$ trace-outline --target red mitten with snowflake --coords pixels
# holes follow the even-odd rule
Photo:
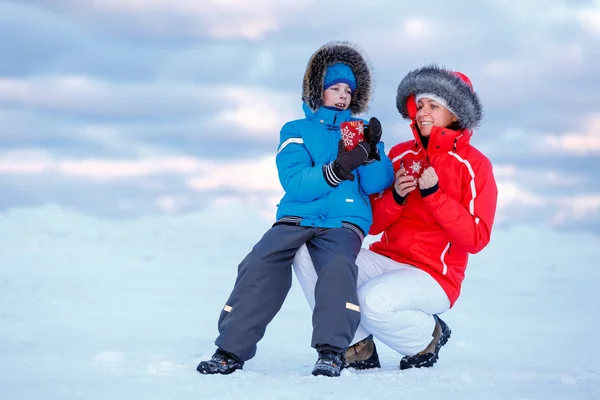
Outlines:
[[[356,147],[360,142],[364,141],[364,122],[361,120],[354,121],[344,122],[340,124],[340,128],[346,151],[349,151]]]

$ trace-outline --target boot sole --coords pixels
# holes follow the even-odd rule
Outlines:
[[[322,369],[316,369],[312,371],[312,375],[315,376],[338,377],[340,376],[340,375],[328,370]]]
[[[363,361],[357,362],[347,365],[346,368],[351,368],[357,370],[364,370],[368,369],[381,368],[381,364],[380,364],[379,360],[373,361],[368,361]]]
[[[238,367],[233,368],[225,370],[213,369],[212,369],[208,366],[203,365],[199,365],[196,369],[200,374],[205,375],[218,375],[216,374],[224,375],[228,375],[236,371],[236,370],[240,370],[244,368]]]
[[[435,353],[429,353],[432,355],[430,357],[422,361],[413,363],[407,362],[403,359],[400,363],[400,369],[403,370],[414,368],[418,368],[431,367],[438,361],[439,357],[439,352],[441,348],[446,344],[451,336],[451,330],[446,324],[446,328],[443,332],[441,337],[436,346]]]

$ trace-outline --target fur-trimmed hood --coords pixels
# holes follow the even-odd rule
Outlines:
[[[483,108],[478,95],[473,89],[470,79],[464,74],[442,68],[433,64],[411,71],[403,78],[398,87],[396,101],[397,108],[404,119],[415,120],[417,106],[415,102],[415,95],[422,93],[428,93],[436,95],[444,99],[457,118],[461,127],[472,131],[478,128],[483,116]]]
[[[356,79],[356,89],[352,94],[352,99],[349,108],[353,115],[360,114],[367,111],[372,96],[373,84],[373,80],[370,63],[366,56],[357,46],[346,41],[332,41],[319,48],[309,59],[303,80],[303,88],[302,99],[314,113],[323,105],[324,78],[327,67],[336,63],[341,62],[347,64],[352,70]]]

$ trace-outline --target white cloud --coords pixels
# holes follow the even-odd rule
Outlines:
[[[274,156],[256,159],[218,161],[201,159],[187,156],[151,157],[136,159],[123,159],[119,160],[95,158],[89,159],[70,159],[58,158],[45,151],[30,150],[28,151],[17,151],[0,154],[0,174],[21,175],[58,174],[76,178],[105,182],[156,176],[163,174],[179,174],[185,177],[189,188],[199,192],[224,189],[243,192],[280,193],[282,189],[279,182]],[[163,209],[179,207],[182,203],[181,199],[159,198],[156,203]]]
[[[545,140],[546,149],[547,148],[551,150],[579,154],[595,154],[600,153],[600,115],[594,115],[589,118],[583,132],[568,132],[558,135],[546,135]]]
[[[240,127],[242,134],[256,138],[266,137],[274,143],[278,141],[281,128],[285,122],[302,117],[300,113],[300,103],[295,96],[258,88],[231,88],[225,92],[231,104],[226,110],[218,113],[214,119],[217,126],[223,123],[231,123]]]
[[[195,158],[182,156],[149,158],[136,160],[119,160],[95,158],[87,159],[66,159],[56,158],[46,151],[27,150],[29,151],[15,151],[2,154],[0,158],[0,174],[35,174],[52,173],[100,181],[107,181],[150,176],[165,173],[191,173],[210,166],[210,163]]]
[[[97,14],[102,13],[108,16],[120,15],[125,16],[130,20],[137,20],[142,22],[145,30],[150,30],[157,34],[184,34],[202,37],[207,36],[220,39],[239,38],[254,40],[263,39],[267,34],[278,31],[285,25],[287,20],[295,17],[298,13],[310,11],[316,1],[311,0],[302,0],[291,2],[283,2],[275,0],[198,0],[194,1],[182,0],[90,0],[84,3],[72,1],[70,6],[80,12]],[[59,7],[66,7],[63,3]]]
[[[513,210],[528,211],[535,214],[543,213],[548,215],[548,221],[554,225],[562,225],[585,221],[600,213],[600,193],[587,195],[575,194],[568,196],[560,196],[556,197],[539,195],[523,188],[514,182],[504,181],[499,181],[498,186],[499,193],[498,200],[498,220],[506,220],[505,213],[509,208]]]
[[[0,101],[9,105],[24,106],[46,110],[77,113],[82,112],[97,115],[127,116],[181,114],[192,110],[210,102],[223,101],[222,87],[215,85],[181,84],[170,82],[154,82],[146,84],[112,82],[87,76],[69,75],[57,75],[26,78],[0,78]]]
[[[223,111],[217,111],[214,116],[207,116],[204,124],[211,124],[222,129],[222,122],[230,123],[238,126],[255,137],[266,134],[277,139],[279,131],[284,122],[299,117],[300,103],[295,96],[287,93],[254,86],[241,86],[162,82],[152,82],[148,84],[121,84],[85,76],[59,75],[60,76],[36,77],[19,79],[7,78],[0,78],[0,103],[4,102],[10,106],[23,106],[34,109],[105,116],[149,117],[164,116],[177,117],[181,116],[196,117],[199,110],[205,109],[209,104],[213,107],[222,107]],[[119,141],[114,138],[119,129],[111,126],[88,126],[82,134],[96,138],[113,146]]]
[[[195,176],[189,178],[187,182],[188,186],[194,190],[199,191],[204,191],[218,189],[231,189],[239,191],[254,191],[277,192],[282,191],[279,181],[274,156],[266,157],[267,158],[236,161],[213,163]]]
[[[494,175],[497,180],[503,178],[512,178],[516,176],[517,174],[517,167],[514,165],[493,165],[493,171]]]
[[[600,216],[600,194],[593,194],[589,195],[578,195],[560,198],[557,201],[559,209],[553,216],[551,220],[552,224],[561,225],[567,223],[571,223],[580,221],[584,222],[594,215]]]
[[[595,35],[600,36],[600,6],[595,8],[580,10],[577,14],[577,18],[581,26],[586,30],[591,33]]]
[[[497,181],[498,191],[498,208],[500,209],[515,205],[521,206],[532,207],[539,206],[547,204],[548,200],[542,196],[530,192],[522,188],[513,182],[509,182]]]
[[[488,61],[483,65],[483,71],[488,78],[495,80],[518,80],[527,83],[544,81],[545,78],[553,76],[573,75],[581,71],[585,63],[584,50],[581,44],[576,42],[558,43],[547,41],[538,42],[535,40],[531,39],[531,43],[525,47],[521,54],[513,54],[509,57],[499,59],[495,58]],[[552,68],[539,68],[542,64],[552,65]]]
[[[0,156],[0,174],[16,174],[27,175],[44,173],[53,167],[53,161],[49,153],[43,150],[33,150],[15,151],[5,153]]]
[[[157,208],[161,211],[167,213],[174,213],[178,211],[183,207],[188,205],[189,202],[185,196],[177,195],[171,195],[167,196],[161,196],[156,199],[155,203]]]
[[[523,168],[512,164],[502,164],[493,166],[494,175],[497,181],[505,182],[508,181],[517,183],[523,186],[530,186],[532,182],[537,185],[544,185],[554,187],[574,187],[587,183],[589,178],[584,174],[568,173],[560,171],[560,165],[555,169]],[[515,188],[506,187],[505,189],[510,193],[515,193],[516,196]]]
[[[274,220],[276,213],[276,206],[282,197],[279,195],[266,195],[263,193],[245,196],[217,196],[211,203],[211,207],[217,208],[229,208],[233,207],[244,210],[250,208],[257,211],[262,218],[271,222]]]

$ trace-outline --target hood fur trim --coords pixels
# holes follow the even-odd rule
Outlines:
[[[367,57],[357,46],[346,41],[332,41],[319,48],[309,59],[303,80],[303,88],[302,99],[314,113],[323,105],[324,78],[327,67],[338,62],[342,62],[348,64],[354,73],[356,80],[356,89],[352,94],[352,98],[349,109],[353,115],[364,113],[368,110],[370,100],[371,100],[373,88],[373,78],[371,72],[371,65]]]
[[[444,99],[457,118],[461,128],[472,130],[478,128],[483,116],[483,108],[478,95],[473,89],[468,78],[463,75],[464,79],[452,71],[431,64],[411,71],[403,78],[398,87],[396,101],[397,108],[403,118],[411,120],[415,118],[416,110],[415,95],[422,93],[429,93],[434,94]]]

